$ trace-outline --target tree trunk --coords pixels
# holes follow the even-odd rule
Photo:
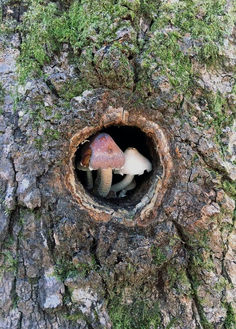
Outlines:
[[[85,2],[74,1],[42,2],[34,1],[2,1],[2,15],[0,57],[0,130],[1,134],[0,179],[1,202],[0,223],[0,297],[0,329],[59,329],[90,328],[154,329],[235,328],[236,283],[235,252],[235,208],[236,148],[233,68],[236,62],[235,49],[235,32],[232,26],[233,4],[209,0],[201,4],[188,1],[123,1]],[[85,173],[76,169],[82,144],[100,130],[107,132],[122,145],[140,148],[152,163],[152,171],[136,178],[136,187],[121,198],[99,198],[86,188]],[[23,83],[21,79],[25,73],[27,79]],[[116,175],[117,182],[123,178]]]

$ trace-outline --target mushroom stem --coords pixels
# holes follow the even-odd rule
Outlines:
[[[125,189],[123,190],[129,191],[135,188],[136,187],[136,183],[134,179],[133,179],[129,185],[125,187]]]
[[[98,172],[97,177],[95,183],[95,193],[99,195],[99,196],[106,197],[108,194],[110,190],[112,181],[112,168],[108,168],[106,169],[98,169]]]
[[[125,197],[127,192],[128,191],[129,191],[135,188],[136,187],[136,183],[134,179],[133,179],[129,185],[125,188],[119,192],[119,196],[117,197],[121,198]]]
[[[127,174],[120,182],[115,184],[111,186],[111,191],[117,192],[122,190],[129,185],[132,181],[134,177],[134,175]]]
[[[86,174],[87,182],[86,186],[88,190],[91,190],[93,187],[93,180],[92,173],[91,171],[87,171]]]
[[[82,164],[78,164],[77,167],[78,169],[82,171],[86,171],[86,187],[89,191],[90,190],[93,188],[93,180],[92,173],[90,169],[86,167],[81,165]]]

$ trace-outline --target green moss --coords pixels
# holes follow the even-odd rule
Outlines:
[[[140,0],[140,13],[141,13],[149,18],[153,20],[154,19],[157,17],[158,10],[160,6],[161,1],[159,0]]]
[[[204,303],[208,303],[202,299],[198,295],[198,289],[201,284],[206,284],[202,282],[202,271],[215,271],[215,266],[211,256],[211,251],[206,241],[200,242],[201,247],[196,245],[196,241],[194,239],[194,243],[189,244],[190,248],[190,255],[188,271],[188,275],[189,281],[191,285],[192,294],[196,304],[200,318],[201,324],[204,329],[213,329],[214,325],[209,322],[205,314],[204,307]],[[223,277],[221,281],[217,286],[214,287],[215,291],[221,291],[225,283]],[[205,230],[203,235],[205,237]],[[210,288],[213,290],[213,287]]]
[[[191,67],[191,63],[188,57],[181,52],[180,47],[178,43],[181,37],[181,35],[177,32],[171,32],[167,33],[159,32],[156,25],[153,29],[155,31],[155,36],[151,39],[147,49],[145,50],[142,63],[142,70],[147,72],[150,71],[148,78],[149,80],[154,72],[155,74],[156,66],[158,65],[158,76],[165,76],[177,91],[185,91],[188,87],[190,82],[192,71]],[[149,88],[149,92],[153,90],[153,86],[150,81],[148,84]],[[138,85],[139,89],[143,88],[143,80]],[[153,65],[153,72],[149,70],[152,66],[153,62],[157,63],[157,65]]]
[[[58,140],[60,136],[60,135],[59,131],[55,130],[56,129],[46,128],[44,131],[44,135],[46,138],[48,142],[50,142],[54,140]]]
[[[25,103],[25,112],[29,112],[28,113],[31,119],[32,125],[34,129],[38,129],[40,128],[42,132],[42,136],[39,136],[35,137],[34,141],[36,148],[40,151],[42,150],[45,143],[49,143],[59,139],[60,137],[60,132],[56,129],[54,129],[53,122],[57,122],[61,118],[62,114],[59,112],[55,111],[54,112],[52,107],[48,106],[45,107],[44,104],[41,100],[36,101],[34,100],[33,102]],[[48,121],[47,117],[49,116],[51,117]],[[48,123],[50,121],[52,124]]]
[[[225,288],[226,289],[229,284],[229,283],[227,279],[225,279],[222,275],[219,279],[218,283],[217,281],[214,287],[214,290],[218,292],[222,292]]]
[[[232,182],[227,180],[224,180],[222,184],[222,186],[226,193],[233,197],[235,200],[236,198],[236,182]]]
[[[48,3],[47,5],[43,5],[37,0],[32,0],[31,6],[25,14],[23,21],[18,30],[22,33],[23,39],[21,46],[21,54],[19,58],[19,64],[20,82],[23,82],[34,74],[38,75],[42,75],[42,67],[44,64],[49,62],[50,54],[51,54],[60,48],[60,44],[55,35],[55,27],[57,31],[57,18],[59,15],[59,11],[55,3]]]
[[[130,15],[131,19],[135,19],[135,15],[132,9],[123,5],[124,1],[106,0],[102,2],[97,0],[93,1],[74,1],[68,13],[67,28],[64,28],[64,40],[70,43],[75,50],[80,49],[90,44],[92,39],[94,47],[100,48],[104,43],[108,43],[109,41],[113,41],[116,36],[117,27],[121,27],[125,23],[121,20],[129,15]],[[120,23],[118,25],[114,23],[115,19],[119,19]]]
[[[83,311],[78,311],[76,312],[75,312],[71,314],[67,314],[63,316],[65,319],[70,321],[77,322],[79,320],[87,320],[85,315],[81,312]]]
[[[4,101],[5,93],[5,91],[3,87],[1,81],[0,83],[0,105],[2,105]]]
[[[204,91],[204,97],[207,103],[206,111],[205,109],[204,113],[204,117],[202,118],[202,122],[206,128],[210,127],[214,127],[215,131],[215,143],[219,145],[222,157],[224,158],[225,153],[227,153],[227,145],[222,143],[224,135],[225,128],[232,125],[232,116],[231,111],[228,106],[226,99],[220,92],[216,93],[208,92]],[[206,119],[208,114],[210,120]]]
[[[159,266],[163,264],[166,260],[166,256],[164,255],[162,251],[159,247],[153,246],[151,249],[151,250],[153,261],[154,264]]]
[[[203,328],[204,329],[212,329],[214,328],[213,324],[212,324],[208,321],[204,311],[204,306],[203,308],[204,301],[198,295],[198,288],[201,283],[201,277],[199,277],[198,272],[199,271],[202,269],[202,264],[199,265],[199,267],[196,267],[196,264],[192,265],[192,260],[190,260],[190,269],[189,274],[192,292],[192,295],[195,301],[196,306],[198,310],[198,313],[200,317],[200,321]]]
[[[59,259],[56,264],[55,267],[55,276],[62,281],[64,281],[69,278],[73,278],[79,275],[85,277],[92,271],[96,270],[97,266],[94,260],[92,259],[91,263],[82,263],[82,262],[75,264],[73,262],[66,259]]]
[[[196,293],[194,293],[195,297],[195,301],[197,305],[198,312],[200,317],[201,324],[203,328],[204,329],[214,329],[214,325],[210,323],[209,322],[206,317],[204,311],[204,310],[198,297]]]
[[[12,237],[11,235],[7,237],[6,240],[4,240],[2,247],[3,250],[4,248],[9,250],[14,244],[14,240],[15,242],[13,235]]]
[[[173,89],[179,93],[187,95],[191,95],[191,89],[194,90],[194,78],[192,66],[192,57],[200,62],[210,65],[215,65],[220,59],[220,48],[224,38],[227,34],[232,26],[230,15],[225,11],[226,1],[222,0],[214,1],[209,0],[197,2],[190,0],[185,0],[171,3],[163,2],[159,5],[158,14],[152,25],[150,37],[145,47],[142,57],[140,77],[141,78],[138,84],[138,90],[148,97],[149,93],[153,93],[158,86],[158,80],[155,80],[154,74],[165,77],[171,84]]]
[[[68,1],[59,7],[53,2],[47,1],[31,0],[31,4],[23,19],[20,29],[22,36],[21,56],[19,62],[20,77],[22,81],[33,75],[42,75],[42,66],[50,62],[52,57],[60,52],[63,43],[67,43],[71,52],[71,60],[78,65],[78,84],[72,88],[63,87],[61,96],[68,100],[82,92],[86,86],[95,88],[102,86],[115,89],[120,88],[135,89],[138,94],[145,98],[156,91],[159,83],[157,77],[167,79],[175,92],[187,95],[194,89],[194,76],[192,66],[192,57],[203,63],[214,64],[220,60],[219,49],[223,39],[231,28],[232,24],[230,16],[225,9],[226,1],[220,0],[214,1],[210,0],[197,2],[190,0],[184,0],[172,3],[157,1],[137,0],[133,1],[121,0]],[[140,17],[152,20],[151,31],[147,33],[145,42],[136,35],[140,33]],[[129,37],[117,40],[117,32],[123,29],[129,30]],[[138,63],[134,70],[132,59],[138,56]],[[98,50],[105,50],[100,59]],[[162,101],[168,103],[168,97]]]
[[[50,2],[46,4],[37,0],[32,0],[31,5],[24,17],[20,30],[23,36],[23,41],[21,47],[21,54],[19,62],[20,79],[23,81],[28,77],[34,75],[42,75],[42,66],[50,61],[50,57],[61,49],[62,43],[68,43],[73,50],[75,56],[78,56],[81,49],[84,49],[92,43],[93,47],[98,49],[109,42],[112,42],[116,37],[116,31],[128,23],[122,19],[129,16],[135,21],[134,9],[139,7],[139,0],[130,6],[126,6],[126,1],[101,1],[73,1],[71,5],[62,12],[55,3]],[[113,22],[118,18],[119,24]]]
[[[42,137],[38,137],[34,139],[35,146],[37,150],[42,151],[43,149],[44,142]]]
[[[108,309],[109,315],[113,324],[113,329],[146,329],[151,327],[156,328],[160,325],[161,321],[161,317],[159,307],[157,302],[152,302],[147,300],[143,297],[139,296],[130,304],[126,304],[123,302],[121,297],[117,296],[108,304]]]
[[[215,268],[214,264],[210,256],[210,254],[207,255],[207,257],[204,257],[201,250],[198,251],[200,252],[193,254],[192,259],[192,266],[196,268],[200,268],[205,270],[210,271],[214,270]]]
[[[169,263],[163,270],[162,274],[167,285],[168,285],[168,289],[172,289],[174,288],[175,293],[176,293],[183,296],[188,296],[192,295],[192,289],[186,271],[186,269],[182,266],[179,265],[181,264]]]
[[[161,21],[163,27],[169,24],[173,25],[181,31],[182,36],[188,33],[190,34],[193,40],[194,44],[193,46],[199,59],[205,62],[213,63],[219,55],[219,48],[220,44],[223,40],[223,36],[227,33],[227,29],[231,27],[227,25],[229,18],[225,10],[226,1],[222,0],[212,1],[213,0],[201,1],[186,0],[171,4],[164,3],[160,9],[161,15],[158,21]]]
[[[5,198],[6,196],[4,191],[0,188],[0,202],[2,209],[1,209],[4,213],[7,218],[11,213],[12,210],[8,208],[7,204],[6,203]]]
[[[15,255],[14,256],[11,250],[5,250],[0,253],[0,257],[2,258],[1,262],[0,271],[0,277],[2,276],[4,272],[10,272],[14,274],[16,274],[18,269],[18,261]]]
[[[180,324],[177,318],[173,318],[165,328],[165,329],[169,329],[173,328],[173,327],[176,323],[179,324]]]
[[[227,314],[224,324],[225,329],[232,329],[236,327],[236,314],[231,304],[228,303],[226,304]]]
[[[54,275],[59,279],[62,281],[66,280],[67,278],[76,277],[78,274],[78,272],[76,268],[72,262],[62,260],[58,260],[56,264],[55,269]]]
[[[65,319],[72,322],[77,322],[82,320],[86,322],[89,328],[91,326],[91,322],[88,316],[81,311],[80,310],[76,310],[76,311],[71,313],[67,313],[62,315],[64,319]],[[97,313],[95,311],[95,317]]]
[[[167,280],[169,284],[170,288],[174,288],[173,287],[176,283],[178,279],[178,271],[173,264],[171,264],[167,266],[166,271],[167,277],[166,275],[167,279]]]
[[[126,55],[122,53],[122,51],[118,48],[113,45],[110,49],[106,50],[106,52],[95,56],[95,60],[97,72],[100,77],[100,82],[104,85],[108,86],[110,88],[118,89],[121,87],[129,89],[133,89],[134,79],[134,74],[133,69]]]
[[[87,82],[84,80],[81,81],[80,79],[71,79],[63,84],[62,88],[59,90],[58,91],[59,96],[63,98],[67,101],[71,100],[72,98],[77,96],[81,94],[84,90],[91,88],[91,87],[88,82]]]

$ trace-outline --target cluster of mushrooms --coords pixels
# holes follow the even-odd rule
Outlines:
[[[136,148],[129,147],[123,152],[108,133],[99,133],[90,140],[86,140],[81,151],[81,158],[80,162],[77,166],[78,170],[86,171],[86,177],[87,179],[86,188],[91,191],[96,195],[102,197],[106,197],[110,195],[116,196],[116,193],[119,192],[119,197],[124,197],[127,191],[136,188],[136,183],[133,176],[138,175],[142,175],[146,169],[149,173],[152,169],[152,165],[150,161],[141,154],[140,154]],[[120,182],[112,185],[112,174],[126,175]],[[94,183],[93,179],[92,171],[97,169],[97,175]]]

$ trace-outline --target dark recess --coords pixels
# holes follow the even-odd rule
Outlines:
[[[128,191],[126,196],[122,198],[101,198],[94,196],[92,192],[87,190],[88,193],[93,196],[96,200],[109,205],[113,207],[114,209],[120,207],[130,209],[137,204],[146,193],[147,193],[150,186],[153,182],[153,177],[157,174],[160,176],[162,173],[162,169],[157,151],[152,138],[143,132],[140,128],[132,126],[110,126],[98,132],[105,132],[109,134],[114,140],[120,148],[124,151],[129,147],[134,147],[143,155],[151,161],[153,169],[150,173],[145,172],[144,174],[139,176],[135,176],[136,186],[135,190]],[[75,168],[75,172],[78,179],[85,188],[85,182],[86,176],[85,172],[76,169],[76,164],[80,162],[81,158],[81,151],[82,147],[78,147],[74,160]],[[113,184],[123,179],[124,176],[113,174]],[[96,171],[93,171],[93,178],[96,179]],[[90,138],[95,135],[92,135],[88,138]]]

